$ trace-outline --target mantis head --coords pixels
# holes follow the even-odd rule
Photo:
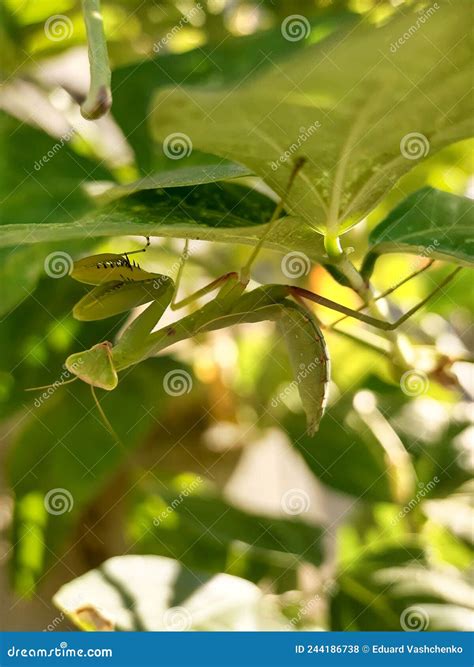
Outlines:
[[[114,366],[111,352],[112,346],[111,342],[106,341],[95,345],[88,350],[70,355],[66,360],[65,364],[68,371],[91,386],[100,388],[111,391],[117,386],[118,382],[117,372]]]

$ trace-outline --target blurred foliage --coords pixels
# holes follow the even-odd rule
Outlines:
[[[195,150],[184,162],[171,160],[152,136],[148,119],[156,93],[176,84],[207,86],[214,91],[257,77],[351,26],[363,16],[373,24],[384,24],[397,10],[394,2],[370,0],[267,0],[260,3],[207,0],[188,22],[183,19],[194,3],[119,1],[102,3],[113,71],[114,106],[110,117],[89,124],[79,119],[78,104],[84,96],[84,32],[79,3],[74,0],[7,1],[3,4],[1,222],[0,406],[2,438],[8,446],[7,495],[14,497],[14,511],[1,528],[10,530],[12,598],[36,594],[50,606],[43,589],[52,580],[63,586],[55,601],[81,628],[102,621],[96,614],[78,619],[76,593],[107,611],[102,593],[127,582],[151,629],[163,628],[163,620],[149,611],[159,602],[160,611],[181,603],[197,620],[193,628],[399,630],[408,608],[421,608],[429,629],[467,629],[472,621],[472,590],[468,582],[472,571],[472,373],[472,276],[465,270],[403,329],[398,340],[410,362],[405,371],[392,363],[391,340],[352,321],[339,324],[340,332],[325,330],[333,366],[328,411],[315,438],[307,436],[298,391],[281,337],[268,324],[248,324],[189,340],[127,372],[116,392],[97,394],[116,435],[107,429],[88,388],[77,382],[65,385],[64,359],[71,353],[117,337],[127,317],[83,324],[72,318],[71,307],[86,291],[64,275],[53,280],[44,263],[54,251],[73,257],[140,248],[147,230],[168,238],[154,242],[142,259],[144,268],[176,276],[181,237],[195,238],[180,289],[184,296],[222,274],[243,265],[274,209],[266,188],[247,176],[251,170]],[[465,231],[472,188],[469,141],[452,144],[415,166],[344,239],[358,267],[394,217],[407,217],[421,235],[406,253],[383,255],[375,264],[371,279],[375,290],[384,291],[434,257],[464,262],[472,247]],[[252,274],[259,283],[288,282],[281,265],[281,252],[302,251],[312,262],[295,282],[355,309],[362,301],[336,268],[325,272],[322,238],[290,216],[274,228]],[[386,315],[392,320],[426,295],[447,272],[441,262],[391,294]],[[283,40],[280,23],[291,13],[306,16],[311,26],[309,40]],[[164,389],[167,372],[186,369],[193,389],[175,397]],[[56,14],[67,18],[65,39],[48,40],[44,23]],[[129,553],[146,554],[148,587],[156,598],[146,596],[137,561],[107,559]],[[52,490],[60,490],[71,508],[56,514],[46,511],[45,498]],[[119,628],[136,627],[129,607],[109,608]],[[231,591],[227,612],[206,617],[204,611]],[[314,309],[325,327],[339,317],[319,305]],[[213,598],[205,586],[226,573]],[[59,575],[57,566],[76,555],[75,565]],[[284,500],[294,490],[300,508]],[[194,608],[189,601],[196,591],[202,596]],[[420,190],[427,185],[435,189],[427,199]],[[443,246],[425,253],[435,239]],[[459,233],[441,234],[444,224]],[[24,392],[52,382],[54,387]]]

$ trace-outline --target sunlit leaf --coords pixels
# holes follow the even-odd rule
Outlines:
[[[264,224],[270,220],[275,204],[271,199],[258,192],[229,181],[195,186],[163,188],[158,191],[145,191],[126,197],[94,211],[77,221],[61,224],[50,224],[4,225],[0,237],[0,247],[26,242],[33,243],[51,240],[62,240],[115,235],[143,235],[185,238],[255,245],[266,230]],[[279,221],[268,236],[265,246],[285,252],[289,249],[305,247],[309,258],[315,261],[323,261],[324,248],[321,239],[308,226],[302,227],[295,218],[287,217]]]
[[[364,262],[363,274],[369,277],[377,257],[386,253],[407,253],[420,255],[429,259],[439,259],[472,266],[474,262],[474,202],[470,199],[427,187],[412,194],[400,204],[376,227],[372,231],[369,238],[370,251]]]
[[[342,30],[323,41],[299,52],[289,61],[275,65],[261,76],[228,89],[218,91],[200,88],[179,88],[160,92],[154,101],[153,126],[156,138],[163,142],[173,132],[184,132],[198,149],[240,162],[253,170],[280,195],[284,195],[295,157],[307,157],[307,163],[298,176],[288,198],[288,210],[314,229],[334,237],[356,223],[376,205],[398,179],[428,154],[469,135],[472,129],[471,102],[466,92],[471,82],[471,58],[466,27],[469,15],[468,2],[440,3],[439,9],[431,14],[422,27],[397,48],[397,40],[408,31],[417,17],[409,8],[379,29],[363,20],[346,31]],[[440,53],[449,53],[449,58],[440,58]]]

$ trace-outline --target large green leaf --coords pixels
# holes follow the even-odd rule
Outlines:
[[[307,162],[296,179],[289,198],[288,210],[319,231],[334,236],[346,230],[371,210],[401,176],[428,154],[470,135],[472,127],[470,98],[467,91],[471,83],[472,58],[467,33],[469,3],[462,1],[455,4],[443,2],[419,30],[412,31],[418,15],[409,10],[400,12],[396,18],[379,28],[365,20],[299,52],[288,62],[276,65],[262,75],[235,87],[217,91],[203,88],[178,88],[161,92],[155,98],[152,121],[155,135],[161,142],[174,132],[186,133],[196,148],[248,165],[280,195],[284,194],[295,157],[307,157]],[[411,36],[397,49],[397,40],[409,31]]]
[[[185,568],[175,560],[156,556],[123,556],[107,560],[98,569],[92,570],[63,586],[55,595],[53,601],[80,629],[87,630],[113,629],[118,630],[176,631],[195,630],[217,631],[262,630],[264,597],[258,587],[246,580],[226,574],[210,576]],[[271,620],[267,612],[265,620],[272,630],[283,623],[283,617],[275,615]]]
[[[149,127],[144,120],[148,116],[153,96],[157,88],[173,85],[228,85],[252,75],[287,56],[305,47],[307,43],[316,41],[335,30],[339,24],[355,21],[358,17],[344,10],[338,9],[314,20],[311,32],[307,40],[292,41],[283,39],[279,25],[271,30],[261,31],[253,35],[234,37],[227,34],[223,40],[220,36],[217,46],[212,42],[189,52],[181,54],[165,54],[160,52],[157,57],[118,68],[113,72],[112,81],[114,99],[112,112],[134,150],[139,168],[146,174],[158,169],[176,167],[177,163],[166,157],[162,149],[150,142]],[[201,154],[197,149],[184,159],[186,165],[204,162],[212,162],[215,158]]]
[[[51,240],[67,240],[80,238],[131,234],[185,238],[255,245],[265,231],[265,224],[271,217],[275,205],[273,201],[264,195],[232,182],[217,182],[195,186],[163,188],[158,191],[144,191],[128,197],[124,197],[85,216],[77,222],[58,224],[4,225],[0,235],[0,247],[26,242],[33,243]],[[290,249],[300,249],[304,247],[309,258],[315,261],[323,261],[324,251],[320,236],[314,233],[308,226],[302,227],[295,218],[288,217],[282,219],[272,230],[264,244],[268,247],[286,252]]]
[[[408,253],[420,255],[432,259],[441,259],[465,265],[474,265],[474,203],[471,199],[444,192],[430,187],[426,187],[410,195],[400,204],[376,227],[372,231],[369,238],[370,251],[365,260],[362,273],[369,277],[378,256],[385,253]]]
[[[215,164],[195,165],[167,171],[162,171],[126,184],[113,186],[95,199],[101,202],[107,202],[111,200],[145,190],[150,190],[203,184],[253,175],[251,171],[242,165],[225,161],[219,163]]]
[[[354,414],[347,400],[340,403],[327,411],[320,424],[319,430],[315,437],[310,437],[304,433],[302,420],[293,415],[284,418],[283,423],[297,451],[302,455],[311,471],[323,482],[330,487],[349,495],[355,496],[368,502],[379,501],[388,501],[392,499],[389,469],[387,465],[382,447],[373,441],[367,431],[353,424]]]

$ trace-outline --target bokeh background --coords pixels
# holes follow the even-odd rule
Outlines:
[[[345,336],[327,334],[333,373],[328,411],[315,438],[305,435],[305,422],[284,347],[270,324],[249,324],[189,340],[128,373],[117,391],[100,397],[105,411],[125,446],[118,445],[104,427],[87,387],[73,384],[25,394],[25,388],[61,381],[66,355],[115,335],[125,318],[83,324],[72,319],[71,307],[84,291],[66,276],[56,280],[44,272],[45,258],[58,250],[73,256],[142,247],[141,238],[84,239],[59,244],[43,243],[1,249],[0,385],[2,484],[0,512],[3,628],[17,630],[65,629],[73,625],[51,600],[61,587],[97,567],[103,574],[63,593],[62,606],[84,607],[76,621],[108,629],[112,608],[126,627],[367,630],[472,628],[472,377],[471,280],[466,270],[405,332],[429,358],[433,349],[451,363],[428,378],[422,368],[400,383],[386,356]],[[177,166],[150,137],[145,114],[155,90],[174,82],[222,84],[232,82],[265,65],[261,50],[270,48],[275,60],[302,46],[281,39],[281,23],[288,15],[301,14],[310,20],[312,43],[363,14],[375,23],[385,21],[403,2],[293,0],[249,2],[233,0],[103,2],[103,12],[113,73],[114,106],[110,115],[91,124],[78,111],[89,84],[85,35],[79,2],[7,0],[3,3],[2,42],[2,217],[5,222],[68,221],[90,211],[92,189],[82,187],[84,181],[121,183]],[[400,181],[379,208],[345,237],[356,264],[365,252],[369,230],[405,195],[427,184],[455,194],[474,195],[470,142],[461,142],[428,159]],[[194,241],[182,282],[183,294],[244,263],[250,250],[242,246]],[[353,308],[361,305],[355,295],[314,264],[296,282]],[[154,238],[141,264],[149,270],[175,275],[182,241]],[[378,262],[373,282],[381,291],[426,262],[426,258],[391,255]],[[436,267],[398,290],[392,300],[393,314],[401,313],[427,293],[442,269]],[[279,254],[264,250],[252,274],[257,282],[285,282]],[[110,571],[102,564],[113,556],[150,555],[174,560],[123,561]],[[44,512],[45,493],[63,491],[56,513]],[[166,376],[180,370],[185,387],[167,391]],[[94,604],[94,592],[107,584],[110,606]],[[65,19],[52,33],[44,29],[49,18],[60,15]],[[196,151],[187,158],[187,166],[210,159]],[[34,165],[59,142],[47,167]],[[325,323],[336,317],[326,311],[318,312]],[[147,586],[139,582],[138,572],[147,572]],[[240,578],[215,580],[220,572]]]

